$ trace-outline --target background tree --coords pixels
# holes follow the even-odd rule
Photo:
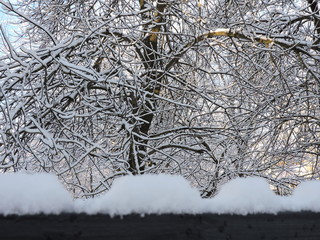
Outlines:
[[[180,174],[189,179],[198,187],[205,198],[213,195],[220,184],[236,176],[258,175],[268,178],[278,192],[285,194],[302,179],[319,178],[318,158],[319,154],[319,33],[319,6],[317,1],[279,1],[209,0],[195,1],[145,0],[135,1],[91,0],[87,1],[73,0],[23,1],[14,6],[6,1],[0,0],[0,4],[9,12],[18,16],[25,27],[26,44],[19,49],[14,48],[2,30],[2,38],[10,55],[0,58],[0,168],[4,171],[17,171],[22,170],[55,172],[77,196],[93,196],[109,188],[115,177],[127,174],[162,173]]]

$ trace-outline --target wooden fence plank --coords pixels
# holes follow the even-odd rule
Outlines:
[[[207,239],[214,240],[249,240],[268,239],[290,240],[294,239],[301,240],[320,240],[320,213],[303,212],[301,213],[282,213],[277,215],[265,214],[259,214],[243,216],[241,215],[221,215],[213,214],[191,215],[146,215],[143,217],[139,215],[117,216],[112,218],[107,215],[65,214],[57,215],[0,216],[0,240],[14,239],[21,240],[38,239],[45,240],[67,239],[108,240],[112,239],[127,240],[141,240],[145,239],[158,240],[168,240]]]

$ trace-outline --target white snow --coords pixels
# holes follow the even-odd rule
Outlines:
[[[6,215],[11,214],[24,214],[51,213],[58,214],[62,212],[82,212],[90,214],[102,213],[112,215],[125,215],[133,213],[144,214],[185,213],[194,214],[201,213],[236,214],[263,213],[276,213],[284,211],[309,211],[320,212],[320,181],[314,181],[304,182],[295,189],[292,196],[284,197],[278,196],[272,192],[266,180],[258,177],[237,178],[225,184],[214,198],[208,199],[201,199],[199,191],[191,187],[189,182],[180,176],[166,175],[162,174],[156,175],[127,176],[116,179],[110,191],[97,198],[85,200],[74,200],[55,176],[48,174],[34,174],[16,173],[14,174],[0,174],[0,214]]]
[[[265,179],[257,177],[249,177],[247,178],[237,178],[227,183],[222,187],[217,196],[211,199],[208,199],[207,208],[209,212],[222,213],[241,214],[258,213],[276,213],[284,209],[283,201],[282,197],[278,196],[270,189],[269,185]]]
[[[128,176],[117,179],[114,183],[110,191],[103,196],[89,201],[82,202],[82,206],[77,210],[92,214],[97,213],[107,213],[113,215],[122,214],[124,215],[132,213],[144,213],[148,214],[153,213],[159,214],[164,213],[194,213],[199,212],[199,208],[202,200],[198,191],[190,186],[188,181],[181,177],[169,175],[143,175],[139,176]]]
[[[16,214],[20,215],[27,214],[36,214],[40,213],[51,214],[56,214],[68,211],[73,208],[73,201],[71,196],[54,175],[48,174],[34,174],[34,175],[23,173],[18,173],[12,174],[0,174],[0,214],[6,215],[11,214]]]
[[[309,211],[320,212],[320,181],[318,180],[314,180],[312,181],[302,182],[294,191],[292,195],[293,196],[287,197],[289,202],[287,206],[290,206],[286,209],[289,211]]]

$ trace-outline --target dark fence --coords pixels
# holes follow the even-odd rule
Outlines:
[[[106,215],[65,214],[55,215],[0,216],[0,240],[13,239],[25,240],[32,239],[46,239],[50,240],[63,239],[113,240],[111,239],[128,240],[169,240],[173,239],[178,240],[194,239],[227,240],[235,240],[240,239],[247,240],[270,239],[279,239],[320,240],[320,213],[303,212],[301,213],[283,213],[275,215],[265,214],[259,214],[243,216],[237,215],[219,215],[213,214],[191,215],[147,215],[143,216],[137,215],[130,215],[121,217],[117,216],[112,218]]]

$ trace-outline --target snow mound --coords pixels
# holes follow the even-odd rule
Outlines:
[[[65,211],[72,211],[73,205],[72,197],[54,175],[48,174],[36,174],[14,173],[10,173],[6,174],[0,174],[0,214],[6,215],[11,214],[16,214],[20,215],[27,214],[37,214],[41,213],[50,214],[58,214]]]
[[[207,200],[206,207],[207,211],[215,213],[241,214],[258,213],[276,213],[280,211],[283,207],[280,197],[275,194],[270,188],[268,183],[265,179],[257,177],[249,177],[245,178],[238,178],[234,179],[227,183],[223,185],[218,195],[211,199]]]
[[[190,186],[190,183],[182,177],[169,175],[142,175],[140,176],[125,176],[116,180],[109,192],[99,198],[88,201],[82,205],[83,211],[90,214],[101,213],[107,213],[111,215],[124,215],[134,213],[147,214],[156,213],[154,214],[175,213],[198,213],[202,200],[198,191]]]
[[[293,192],[292,196],[288,197],[288,202],[291,204],[288,204],[289,208],[286,210],[291,211],[307,211],[320,212],[320,181],[318,180],[314,180],[312,181],[308,181],[300,183],[296,189]]]
[[[141,214],[179,214],[183,213],[190,214],[212,213],[217,214],[237,214],[274,213],[289,211],[307,211],[320,212],[320,181],[312,181],[301,183],[295,190],[292,196],[284,197],[278,196],[271,191],[268,183],[265,179],[256,177],[238,178],[232,180],[224,185],[216,196],[210,199],[201,199],[199,191],[192,187],[189,182],[180,176],[166,175],[162,174],[157,175],[125,176],[115,180],[111,190],[97,198],[84,200],[77,200],[73,201],[71,196],[55,176],[48,174],[32,174],[17,173],[13,174],[0,174],[0,215],[15,214],[21,215],[28,214],[58,214],[62,212],[71,212],[93,214],[126,215],[134,213]]]

